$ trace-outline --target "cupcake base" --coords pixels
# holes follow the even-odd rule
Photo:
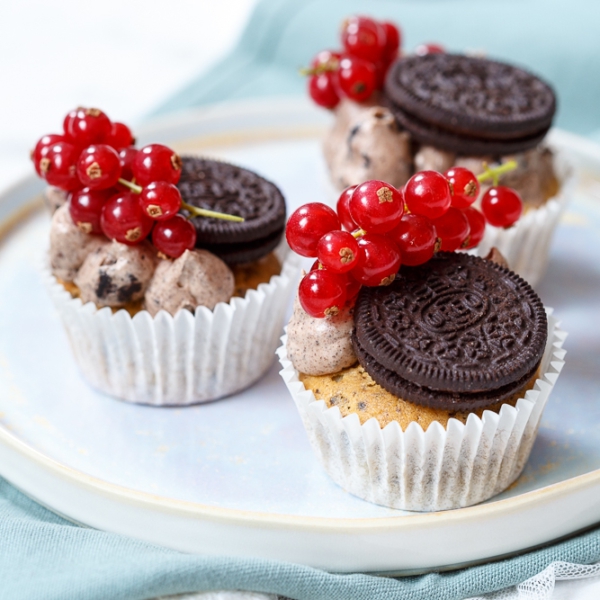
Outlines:
[[[73,297],[56,279],[46,266],[44,276],[48,290],[67,332],[77,364],[87,381],[98,390],[126,401],[159,406],[182,406],[214,400],[230,395],[250,386],[264,375],[273,361],[290,295],[297,283],[299,263],[285,246],[277,251],[282,264],[281,274],[271,277],[269,282],[248,291],[244,298],[234,297],[227,303],[219,303],[213,311],[201,306],[193,313],[183,309],[173,316],[161,310],[154,318],[144,309],[132,317],[125,309],[114,312],[108,307],[99,309],[92,303],[82,304],[81,300]]]
[[[314,451],[332,479],[347,491],[367,501],[393,508],[415,511],[437,511],[469,506],[483,501],[503,491],[519,476],[530,454],[545,404],[563,366],[565,353],[562,347],[566,334],[560,330],[558,323],[548,310],[548,339],[540,368],[541,375],[530,390],[512,406],[505,403],[498,413],[484,411],[483,416],[469,415],[465,424],[451,418],[445,428],[435,421],[425,431],[414,421],[403,431],[397,421],[382,429],[374,417],[361,425],[357,414],[342,417],[337,407],[329,408],[299,381],[299,375],[287,357],[284,337],[278,352],[283,369],[281,374],[296,404]]]

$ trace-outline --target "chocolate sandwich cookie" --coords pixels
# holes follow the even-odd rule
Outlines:
[[[526,150],[536,146],[550,127],[556,108],[555,94],[550,86],[537,77],[520,68],[487,59],[448,54],[405,57],[393,65],[386,79],[385,90],[388,104],[401,126],[410,132],[417,141],[458,153],[499,155]]]
[[[245,222],[240,223],[205,217],[196,217],[191,220],[197,231],[197,247],[207,249],[229,264],[237,264],[255,261],[271,252],[279,243],[283,236],[286,217],[285,199],[277,186],[249,170],[224,162],[203,158],[184,156],[181,176],[178,186],[184,202],[197,207],[243,217]]]
[[[509,397],[526,386],[535,376],[544,351],[547,335],[546,313],[540,300],[531,287],[516,274],[497,264],[467,254],[442,252],[420,267],[402,267],[394,282],[387,287],[361,288],[355,308],[355,329],[353,343],[359,362],[376,382],[391,393],[416,404],[451,410],[473,410],[492,405]]]

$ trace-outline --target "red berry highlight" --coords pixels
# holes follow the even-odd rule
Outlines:
[[[386,42],[383,54],[383,60],[385,64],[389,65],[396,59],[401,45],[402,40],[401,31],[394,23],[387,21],[380,23],[385,32]]]
[[[352,218],[364,231],[375,233],[385,233],[395,228],[399,223],[404,211],[404,198],[402,192],[385,182],[377,180],[371,180],[358,185],[352,194],[349,204],[349,210]]]
[[[352,232],[357,229],[357,225],[352,218],[350,213],[349,204],[353,193],[357,186],[350,186],[341,193],[336,206],[337,214],[344,230]]]
[[[81,147],[103,143],[110,136],[112,125],[110,120],[104,112],[96,108],[78,108],[68,113],[64,120],[64,130],[66,138],[71,142]]]
[[[186,250],[191,250],[195,247],[196,239],[196,231],[193,225],[187,219],[180,215],[177,215],[167,220],[157,222],[152,232],[152,242],[158,251],[172,258],[177,258],[183,254]]]
[[[321,203],[309,203],[302,206],[292,213],[288,221],[286,228],[286,239],[291,249],[302,256],[311,257],[317,257],[317,246],[320,239],[327,233],[331,231],[340,229],[340,223],[335,211],[326,205]]]
[[[418,45],[415,49],[415,54],[418,56],[424,56],[428,54],[434,54],[445,53],[445,48],[441,45],[433,43],[422,44]]]
[[[333,109],[339,103],[340,99],[335,80],[336,74],[331,72],[312,75],[308,80],[308,90],[310,96],[316,104],[328,109]]]
[[[469,223],[469,235],[462,245],[462,249],[470,249],[478,246],[484,236],[486,223],[483,214],[478,210],[472,207],[468,207],[462,211]]]
[[[374,20],[368,17],[360,16],[351,16],[342,23],[341,40],[344,48],[348,54],[374,63],[379,61],[383,58],[386,48],[386,29]]]
[[[73,221],[81,231],[90,234],[102,234],[101,221],[101,215],[102,209],[109,198],[116,193],[113,189],[103,190],[92,190],[89,188],[84,188],[72,193],[69,200],[69,209],[71,217]]]
[[[118,151],[124,148],[132,146],[135,141],[130,129],[125,124],[118,122],[112,122],[111,131],[105,142],[116,150]]]
[[[139,197],[140,204],[148,216],[156,220],[164,220],[169,219],[178,213],[181,205],[181,195],[178,189],[175,185],[162,181],[151,183],[143,189]]]
[[[311,316],[317,318],[323,318],[327,316],[334,315],[338,313],[340,309],[344,307],[346,301],[347,289],[344,276],[337,275],[325,269],[317,269],[311,271],[303,277],[300,283],[298,291],[298,295],[300,303],[305,312]]]
[[[77,174],[82,184],[90,189],[97,190],[107,189],[116,185],[121,173],[121,168],[119,156],[115,149],[106,144],[98,144],[87,147],[81,154],[77,163]]]
[[[459,209],[466,208],[473,204],[479,195],[480,185],[475,175],[469,170],[463,167],[455,166],[448,170],[444,175],[450,184],[452,194],[451,203],[452,206]]]
[[[76,165],[80,152],[79,148],[69,142],[59,141],[47,147],[42,153],[43,155],[38,164],[36,169],[48,183],[64,190],[71,191],[81,188],[82,186],[77,175],[77,169]]]
[[[520,218],[523,208],[523,204],[519,195],[512,189],[505,186],[496,186],[488,189],[483,195],[481,205],[481,209],[487,222],[492,226],[507,228],[511,226]]]
[[[406,206],[411,213],[419,214],[431,219],[435,219],[441,216],[447,211],[451,204],[450,186],[446,178],[441,174],[435,171],[422,171],[412,176],[404,188],[404,197]]]
[[[181,173],[182,162],[178,154],[166,146],[159,144],[150,144],[140,149],[134,160],[133,169],[134,176],[138,185],[145,186],[154,181],[165,181],[176,185],[179,180]]]
[[[424,263],[431,259],[435,252],[437,240],[438,240],[436,229],[431,220],[421,215],[413,214],[407,214],[402,217],[399,225],[395,229],[389,233],[389,237],[395,241],[401,253],[402,263],[408,266],[416,266]]]
[[[317,247],[317,257],[319,262],[326,268],[336,273],[345,273],[349,271],[357,264],[359,249],[357,241],[350,233],[339,230],[326,233],[319,241]]]
[[[438,236],[441,240],[441,245],[440,249],[444,251],[454,251],[462,247],[469,234],[469,223],[466,217],[462,211],[451,206],[442,216],[432,221]]]
[[[66,141],[65,136],[58,134],[46,134],[40,138],[31,152],[31,157],[38,176],[43,177],[43,176],[40,170],[40,161],[45,156],[52,145],[57,142]]]
[[[369,98],[376,88],[376,71],[373,63],[354,56],[343,56],[340,62],[340,67],[338,73],[338,84],[341,91],[349,98],[357,102],[361,102]]]
[[[121,168],[121,178],[130,181],[134,179],[133,170],[133,165],[136,157],[139,151],[131,146],[126,148],[121,149],[119,153],[119,157]]]
[[[389,238],[379,234],[368,233],[357,240],[359,247],[359,258],[357,266],[349,273],[363,285],[370,286],[388,285],[394,280],[401,263],[401,256],[397,245]]]
[[[114,196],[107,201],[102,209],[100,222],[103,233],[110,239],[129,245],[134,245],[143,241],[149,234],[154,222],[151,218],[146,215],[139,203],[138,195],[131,192],[123,192]]]

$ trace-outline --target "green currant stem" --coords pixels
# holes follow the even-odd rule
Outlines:
[[[238,222],[244,222],[244,218],[237,216],[218,212],[200,208],[191,205],[186,203],[182,199],[181,205],[184,209],[188,210],[193,216],[199,216],[210,217],[229,221]]]
[[[140,186],[124,179],[119,177],[118,182],[125,186],[135,193],[140,194],[141,194],[143,188]]]
[[[366,234],[366,231],[362,229],[358,229],[353,232],[352,233],[353,237],[357,238],[362,236]]]
[[[498,181],[500,176],[513,170],[517,168],[517,163],[515,160],[511,160],[498,166],[493,168],[489,168],[486,163],[484,166],[485,168],[484,172],[477,176],[478,181],[482,182],[492,178],[493,185],[496,186],[498,185]]]
[[[320,75],[327,72],[333,72],[338,70],[339,66],[339,61],[333,59],[320,64],[315,67],[304,67],[299,69],[299,73],[303,76],[307,76]]]

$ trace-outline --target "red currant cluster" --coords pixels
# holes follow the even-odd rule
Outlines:
[[[382,89],[387,71],[396,58],[401,44],[401,34],[399,28],[391,22],[379,22],[371,18],[362,16],[354,16],[347,19],[342,23],[341,40],[343,51],[320,51],[312,61],[310,68],[302,72],[310,76],[308,86],[310,96],[317,104],[326,108],[334,108],[339,102],[341,97],[347,97],[358,102],[368,99],[375,90]]]
[[[292,250],[303,256],[317,258],[309,273],[304,276],[299,287],[299,301],[309,315],[319,318],[335,314],[343,307],[352,306],[362,285],[370,286],[387,285],[393,281],[401,264],[415,266],[427,262],[437,250],[452,251],[477,247],[483,237],[486,221],[495,226],[509,227],[519,218],[522,208],[521,198],[510,188],[495,185],[484,193],[481,205],[483,213],[472,206],[479,194],[481,181],[515,168],[515,164],[507,164],[484,172],[479,178],[466,168],[454,167],[444,174],[433,171],[423,171],[415,174],[400,191],[384,181],[373,180],[345,189],[337,201],[337,212],[322,203],[309,203],[296,210],[288,220],[285,236]]]
[[[177,184],[181,174],[181,159],[172,149],[160,144],[151,144],[139,149],[134,148],[135,141],[129,128],[122,123],[112,122],[103,111],[93,108],[78,108],[68,113],[63,122],[63,133],[45,135],[36,144],[31,156],[37,173],[49,183],[70,193],[69,210],[74,223],[84,232],[90,234],[103,234],[110,239],[129,245],[139,244],[150,235],[157,250],[167,256],[177,258],[187,249],[194,248],[196,241],[196,229],[186,218],[178,214],[182,206],[194,215],[217,216],[221,214],[191,207],[183,202]]]

